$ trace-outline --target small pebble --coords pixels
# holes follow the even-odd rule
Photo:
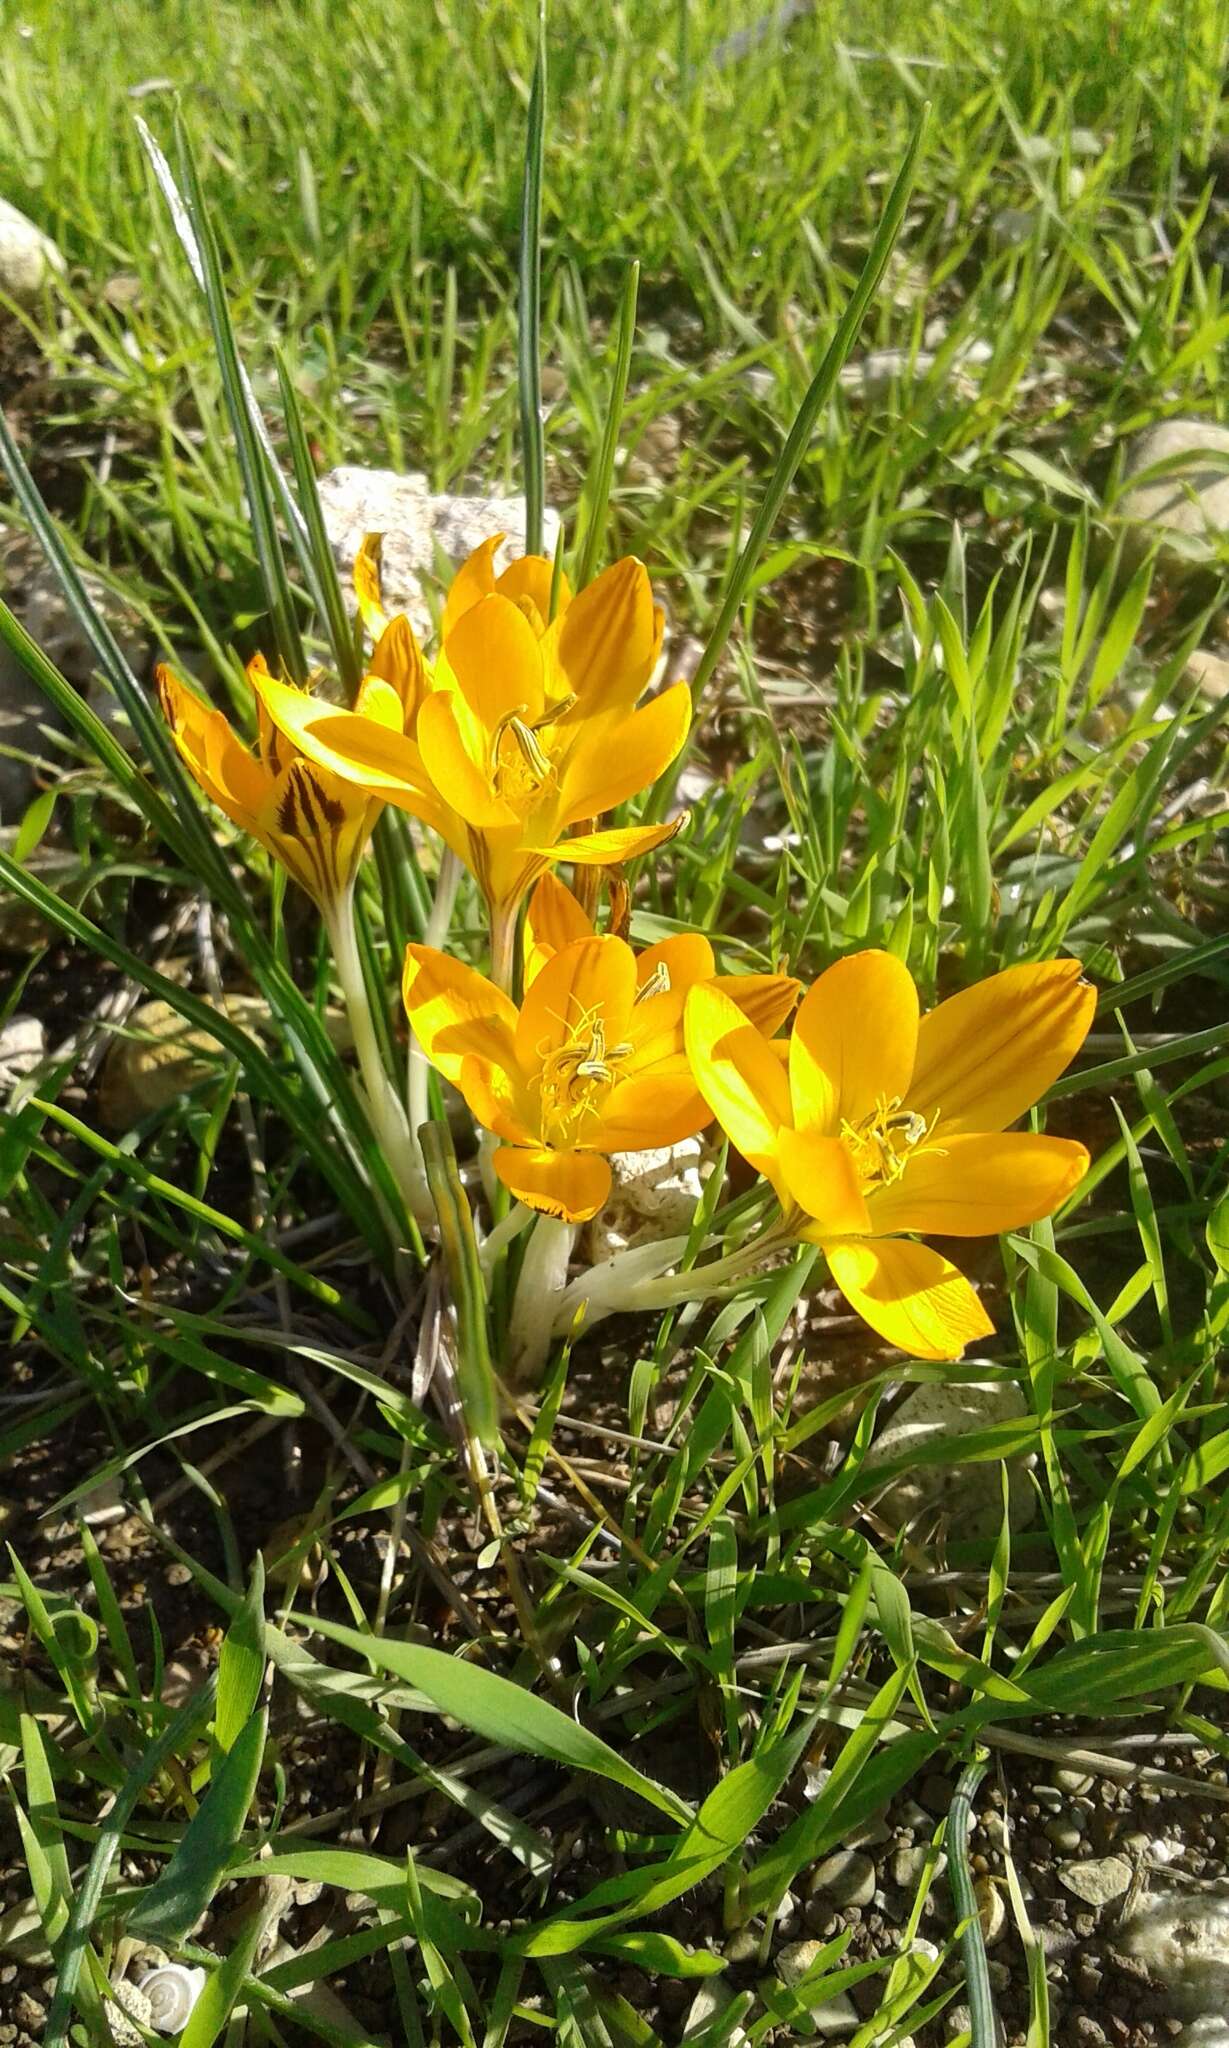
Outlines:
[[[1131,1884],[1131,1864],[1123,1857],[1112,1856],[1105,1858],[1064,1864],[1059,1871],[1059,1879],[1065,1889],[1092,1906],[1103,1906],[1122,1896]]]
[[[871,1903],[876,1887],[875,1867],[871,1859],[854,1850],[840,1850],[824,1859],[813,1871],[809,1888],[812,1895],[822,1892],[838,1906],[861,1906]]]
[[[1095,1782],[1092,1777],[1077,1770],[1061,1768],[1054,1771],[1054,1784],[1063,1793],[1073,1796],[1085,1796],[1092,1792]]]
[[[1051,1820],[1045,1825],[1044,1832],[1047,1839],[1062,1853],[1072,1855],[1079,1849],[1082,1839],[1082,1830],[1069,1818]]]

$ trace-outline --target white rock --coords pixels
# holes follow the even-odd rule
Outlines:
[[[869,1480],[884,1465],[916,1454],[920,1449],[1026,1415],[1029,1407],[1017,1384],[1005,1378],[968,1384],[933,1382],[918,1387],[902,1401],[863,1460],[862,1476]],[[939,1508],[955,1534],[981,1541],[998,1533],[1002,1512],[999,1462],[919,1464],[893,1478],[879,1502],[880,1508],[899,1524]],[[1011,1459],[1008,1464],[1008,1517],[1013,1532],[1028,1527],[1036,1503],[1026,1472],[1033,1461],[1031,1455]]]
[[[731,1988],[727,1987],[722,1976],[713,1975],[701,1981],[689,2010],[682,2040],[687,2042],[713,2024],[731,2003],[735,1994]]]
[[[1116,1937],[1116,1946],[1146,1966],[1155,1980],[1165,1985],[1173,2016],[1197,2022],[1229,2012],[1229,1887],[1222,1885],[1206,1890],[1156,1894],[1140,1902]],[[1203,2037],[1209,2046],[1219,2038],[1213,2034]]]
[[[124,1978],[108,1987],[106,1995],[106,2016],[107,2028],[116,2048],[142,2048],[143,2036],[139,2029],[152,2027],[153,2017],[149,2000],[137,1985]]]
[[[1229,657],[1211,650],[1199,649],[1190,658],[1186,666],[1185,676],[1188,681],[1197,683],[1205,695],[1213,701],[1222,701],[1229,696]]]
[[[1229,2019],[1214,2013],[1206,2013],[1193,2020],[1172,2045],[1172,2048],[1229,2048]]]
[[[1073,1861],[1061,1866],[1058,1873],[1060,1882],[1066,1890],[1089,1905],[1101,1907],[1124,1895],[1130,1886],[1133,1868],[1127,1859],[1119,1856],[1110,1856],[1105,1858]]]
[[[0,1097],[7,1095],[18,1081],[34,1071],[46,1053],[46,1031],[41,1019],[18,1013],[0,1025]]]
[[[55,761],[57,751],[53,735],[64,731],[63,723],[7,644],[0,646],[0,748],[13,751],[0,752],[0,822],[15,826],[38,788],[37,761]]]
[[[585,1247],[590,1263],[595,1264],[624,1249],[686,1234],[713,1161],[712,1147],[703,1137],[693,1137],[667,1148],[617,1154],[612,1157],[613,1186],[611,1196],[603,1210],[586,1226]]]
[[[383,535],[382,581],[385,610],[392,614],[405,611],[419,636],[428,637],[432,628],[432,615],[425,594],[427,583],[435,579],[439,553],[456,567],[483,541],[500,532],[508,536],[496,559],[497,570],[524,550],[525,510],[522,498],[433,495],[424,475],[344,466],[325,475],[319,486],[322,511],[348,603],[353,607],[350,583],[356,553],[366,533]],[[559,534],[559,517],[548,508],[544,520],[544,552],[553,554]]]
[[[811,2018],[817,2035],[830,2037],[842,2036],[856,2031],[859,2024],[859,2017],[847,1993],[839,1993],[835,1998],[810,2007]]]
[[[17,301],[33,298],[52,277],[62,274],[66,267],[63,255],[54,242],[18,209],[5,200],[0,199],[0,290]]]
[[[108,691],[93,689],[98,667],[93,648],[64,596],[54,572],[34,537],[24,532],[0,527],[0,584],[6,601],[42,652],[70,682],[95,697],[94,707],[103,720],[114,719],[119,707]],[[92,603],[103,616],[137,680],[146,681],[150,665],[150,635],[139,614],[115,595],[97,575],[86,570],[81,577]],[[62,721],[6,649],[0,649],[0,718],[7,712],[26,713],[33,733],[39,724],[62,731]],[[0,731],[0,741],[47,755],[47,742],[14,739],[12,731]],[[4,790],[5,761],[0,760],[0,801],[7,819],[14,798]]]
[[[1215,558],[1218,543],[1229,540],[1229,429],[1200,418],[1177,418],[1160,423],[1136,435],[1128,452],[1126,468],[1127,487],[1112,509],[1130,530],[1137,553],[1160,539],[1162,558],[1170,568],[1186,568]],[[1166,468],[1158,477],[1146,474],[1162,463]]]
[[[1020,247],[1031,240],[1036,230],[1039,216],[1035,208],[1006,207],[998,211],[990,222],[989,235],[992,246],[1000,250]]]
[[[934,370],[938,357],[933,350],[885,349],[871,352],[847,365],[840,372],[840,381],[845,388],[860,392],[866,398],[879,397],[899,381],[920,381]],[[963,395],[970,395],[977,389],[976,380],[968,374],[971,369],[983,367],[993,356],[992,345],[982,340],[972,340],[955,348],[945,367],[945,381]]]

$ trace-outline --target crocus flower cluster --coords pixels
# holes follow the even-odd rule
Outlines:
[[[330,930],[351,1009],[363,1002],[348,919],[357,869],[382,803],[412,814],[474,875],[488,907],[491,975],[435,946],[410,944],[404,961],[404,1002],[417,1051],[459,1092],[484,1132],[494,1179],[545,1227],[574,1226],[599,1213],[611,1191],[610,1155],[667,1147],[716,1123],[771,1189],[781,1212],[768,1236],[817,1242],[847,1302],[884,1339],[920,1359],[952,1359],[993,1330],[977,1292],[944,1252],[920,1240],[986,1236],[1052,1214],[1088,1171],[1088,1152],[1071,1140],[1011,1130],[1080,1049],[1095,999],[1072,959],[1012,967],[922,1013],[908,968],[888,951],[866,950],[835,962],[802,997],[788,1038],[779,1037],[801,991],[787,974],[720,974],[709,937],[682,931],[638,953],[620,929],[602,929],[553,869],[614,871],[665,843],[678,824],[611,825],[603,817],[656,780],[683,748],[692,712],[685,682],[652,691],[664,630],[643,564],[628,557],[574,595],[555,564],[531,555],[496,573],[496,539],[463,564],[447,596],[435,660],[428,660],[406,619],[383,614],[374,541],[361,550],[354,581],[373,648],[352,708],[341,708],[275,677],[258,657],[246,671],[255,697],[258,753],[165,668],[158,675],[162,702],[183,759],[211,800],[277,858],[316,902]],[[368,1093],[404,1160],[406,1197],[421,1215],[415,1136],[378,1073],[371,1037],[355,1030]]]

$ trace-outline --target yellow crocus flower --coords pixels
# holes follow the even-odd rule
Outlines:
[[[680,933],[638,954],[618,936],[595,936],[575,898],[552,879],[540,883],[530,906],[526,996],[519,1009],[505,992],[477,971],[431,947],[407,947],[403,994],[413,1033],[429,1061],[455,1085],[480,1123],[502,1141],[492,1160],[500,1181],[528,1207],[572,1224],[599,1212],[611,1192],[610,1153],[666,1147],[704,1128],[713,1116],[695,1084],[683,1047],[683,1008],[689,988],[713,975],[713,950],[702,934]],[[740,1000],[771,1031],[789,1014],[799,986],[786,976],[725,977],[715,984],[741,1018]]]
[[[263,707],[264,690],[272,678],[259,654],[246,668],[257,702],[258,742],[256,754],[247,747],[222,713],[201,700],[168,666],[160,665],[155,673],[160,701],[180,757],[206,795],[236,826],[254,836],[310,896],[327,918],[352,889],[381,802],[303,756],[270,721]],[[365,679],[356,702],[372,726],[401,728],[404,716],[401,698],[388,681],[375,674]],[[293,692],[306,703],[314,702],[303,692]]]
[[[994,1329],[970,1283],[948,1259],[913,1235],[980,1236],[1023,1227],[1052,1213],[1083,1178],[1090,1160],[1084,1145],[1055,1137],[1007,1131],[1068,1065],[1088,1033],[1096,998],[1074,959],[1011,967],[919,1015],[918,992],[904,964],[884,951],[866,951],[837,962],[812,987],[797,1010],[786,1061],[714,984],[695,987],[686,1001],[685,1041],[697,1085],[733,1144],[769,1180],[796,1235],[822,1246],[833,1280],[859,1315],[882,1337],[918,1359],[951,1360]]]
[[[359,704],[350,713],[313,703],[270,678],[261,689],[268,716],[318,765],[431,824],[479,881],[490,907],[501,977],[505,980],[512,919],[527,890],[554,861],[614,866],[662,844],[678,828],[676,823],[611,830],[591,830],[594,820],[655,780],[684,745],[691,718],[690,690],[682,682],[639,704],[660,651],[662,624],[643,565],[631,558],[615,564],[576,598],[561,584],[562,607],[548,625],[552,565],[543,558],[522,558],[496,578],[493,540],[475,552],[457,575],[446,603],[439,656],[429,671],[414,645],[414,689],[404,692],[405,714],[400,730],[368,718]],[[372,589],[372,556],[363,564],[363,613],[377,626],[384,618]]]

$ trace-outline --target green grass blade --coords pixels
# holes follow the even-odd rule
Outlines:
[[[558,1708],[496,1674],[433,1649],[382,1638],[319,1618],[300,1617],[304,1625],[351,1649],[423,1693],[440,1712],[448,1714],[487,1739],[572,1769],[597,1775],[638,1794],[658,1810],[685,1824],[691,1819],[690,1811],[679,1797],[626,1762],[617,1752]]]
[[[640,269],[635,259],[628,266],[619,308],[616,358],[601,443],[584,493],[585,521],[581,550],[576,569],[576,588],[584,588],[594,577],[604,539],[609,503],[633,351]]]
[[[95,1845],[71,1911],[58,1958],[58,1982],[48,2017],[43,2048],[65,2048],[74,1995],[94,1919],[101,1903],[107,1877],[120,1848],[122,1836],[144,1790],[173,1757],[182,1758],[212,1710],[215,1683],[211,1672],[159,1735],[140,1752],[99,1827]]]
[[[929,112],[924,108],[898,172],[859,279],[818,370],[809,387],[759,505],[746,542],[736,562],[693,681],[693,699],[698,703],[723,651],[761,555],[810,442],[818,418],[834,392],[840,372],[850,354],[897,239],[914,182]]]
[[[525,162],[520,216],[518,326],[517,344],[519,413],[524,487],[527,554],[542,553],[545,504],[545,453],[541,389],[541,256],[542,188],[546,109],[547,67],[544,0],[539,0],[536,56],[528,111]]]

